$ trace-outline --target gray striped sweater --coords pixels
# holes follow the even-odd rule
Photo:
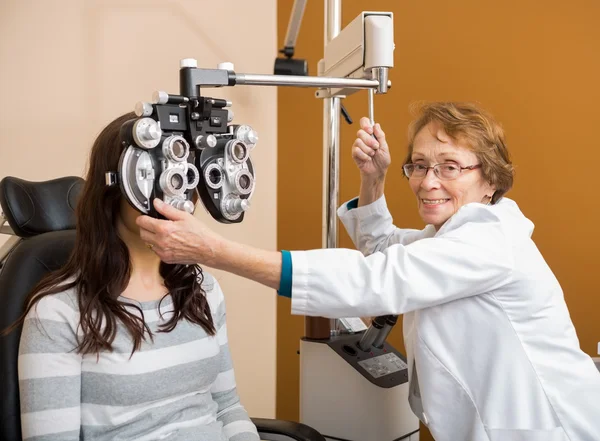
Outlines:
[[[73,290],[43,297],[29,313],[24,323],[19,352],[19,378],[23,439],[30,441],[60,441],[83,440],[87,441],[152,440],[187,441],[255,441],[259,439],[256,429],[239,400],[228,344],[223,293],[216,280],[206,273],[204,287],[218,334],[210,336],[199,326],[183,320],[169,333],[157,332],[159,325],[171,317],[173,308],[170,295],[160,301],[140,302],[121,297],[123,303],[136,304],[142,308],[145,321],[153,332],[154,341],[147,339],[131,358],[132,340],[124,326],[119,325],[112,352],[82,355],[75,352],[79,315],[76,296]]]

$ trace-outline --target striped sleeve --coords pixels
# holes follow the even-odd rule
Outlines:
[[[220,287],[215,279],[213,289],[217,291],[213,293],[217,298],[216,306],[213,313],[215,320],[215,327],[217,331],[217,338],[220,348],[220,366],[219,373],[211,388],[212,397],[218,405],[217,419],[223,424],[223,431],[228,441],[258,441],[259,437],[256,428],[250,419],[245,409],[241,404],[237,391],[232,361],[228,343],[227,333],[225,303],[224,297]]]
[[[79,314],[67,293],[45,296],[34,306],[25,319],[21,336],[18,360],[18,370],[20,394],[22,435],[24,440],[47,441],[78,441],[80,437],[80,419],[81,355],[76,352],[76,332]]]

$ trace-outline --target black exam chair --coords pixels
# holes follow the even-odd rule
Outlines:
[[[66,263],[75,242],[75,226],[74,207],[84,182],[80,177],[67,177],[41,182],[30,182],[12,177],[6,177],[0,181],[0,233],[15,236],[0,249],[0,330],[4,329],[16,320],[24,310],[25,299],[36,283],[47,273],[59,268]],[[8,335],[0,338],[0,441],[17,441],[22,439],[21,435],[17,361],[21,327]],[[325,441],[324,437],[312,428],[302,424],[288,421],[258,418],[253,418],[263,441]],[[6,220],[10,227],[2,226]]]

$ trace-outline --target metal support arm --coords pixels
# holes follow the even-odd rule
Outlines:
[[[181,86],[187,90],[180,90],[181,95],[187,97],[197,96],[197,87],[222,87],[240,85],[305,87],[326,88],[367,89],[381,89],[379,81],[375,79],[360,79],[312,76],[277,75],[237,73],[232,70],[220,69],[208,69],[184,66],[181,70]],[[187,59],[186,63],[195,63],[195,60]],[[384,88],[391,87],[389,79]]]

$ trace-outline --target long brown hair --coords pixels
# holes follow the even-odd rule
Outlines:
[[[76,220],[76,239],[74,248],[66,265],[59,270],[46,275],[28,296],[25,311],[16,323],[7,330],[7,333],[23,322],[26,315],[41,298],[73,288],[77,291],[82,336],[78,338],[78,353],[97,353],[102,350],[110,351],[117,331],[117,320],[123,323],[133,338],[132,354],[138,349],[147,335],[152,340],[152,333],[144,321],[142,309],[132,304],[139,311],[139,315],[126,308],[118,298],[128,284],[131,272],[131,264],[128,248],[118,235],[116,223],[119,215],[122,195],[119,186],[106,186],[104,173],[117,170],[120,156],[123,150],[119,136],[120,127],[125,122],[136,117],[133,112],[119,117],[105,127],[94,142],[90,155],[86,181],[75,210]],[[215,335],[215,329],[206,295],[201,285],[203,280],[202,269],[197,265],[168,264],[161,261],[159,270],[169,294],[172,296],[174,315],[160,328],[160,332],[169,332],[174,329],[178,321],[184,319],[199,325],[210,335]]]

